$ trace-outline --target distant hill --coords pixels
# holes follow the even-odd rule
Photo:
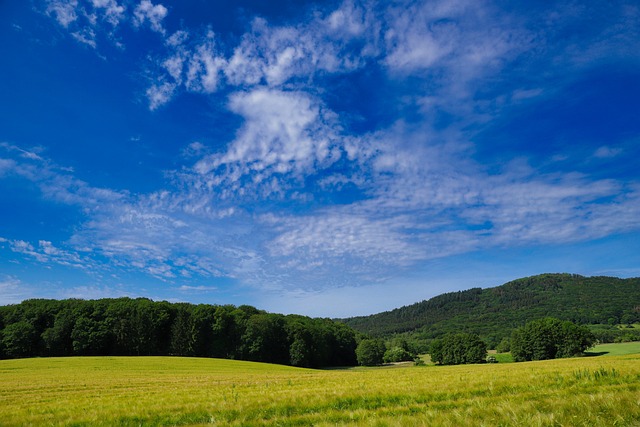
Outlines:
[[[544,274],[512,281],[497,287],[484,289],[474,288],[464,291],[448,293],[415,304],[373,315],[340,320],[358,331],[374,336],[385,337],[401,333],[410,333],[411,337],[428,340],[450,332],[464,331],[478,333],[486,340],[493,343],[510,334],[512,330],[533,319],[550,316],[583,324],[635,323],[640,321],[640,278],[623,279],[612,277],[587,277],[571,274]]]

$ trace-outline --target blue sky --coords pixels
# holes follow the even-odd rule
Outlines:
[[[494,286],[519,277],[547,272],[633,277],[640,276],[640,8],[636,2],[512,2],[471,0],[300,2],[285,1],[123,0],[0,1],[0,256],[0,305],[32,298],[94,298],[124,296],[207,303],[250,304],[269,311],[334,317],[369,314],[416,302],[448,291]]]

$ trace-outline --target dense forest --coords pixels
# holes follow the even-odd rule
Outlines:
[[[408,306],[369,316],[357,317],[341,320],[346,324],[363,333],[378,337],[388,337],[399,334],[403,336],[419,350],[425,348],[430,341],[450,333],[478,333],[490,348],[494,348],[503,338],[509,337],[513,330],[532,320],[550,316],[584,325],[601,325],[593,328],[596,338],[603,342],[610,342],[620,335],[636,333],[623,331],[611,325],[640,323],[640,278],[624,279],[609,277],[586,277],[568,274],[545,274],[515,280],[498,287],[483,289],[475,288],[464,291],[448,293]]]
[[[310,367],[331,366],[350,366],[357,364],[356,349],[362,337],[383,338],[374,340],[381,358],[386,351],[408,355],[427,352],[431,342],[450,334],[476,334],[492,349],[529,321],[549,316],[589,326],[597,341],[640,340],[638,329],[622,329],[617,326],[640,322],[640,278],[585,277],[566,274],[546,274],[516,280],[495,288],[469,290],[444,294],[426,301],[379,314],[336,321],[299,316],[268,313],[250,306],[215,305],[157,302],[143,298],[134,299],[126,298],[91,300],[56,300],[34,299],[17,304],[0,307],[0,358],[82,355],[167,355],[228,358]]]
[[[267,313],[250,306],[215,305],[157,302],[146,299],[117,298],[119,299],[84,300],[73,299],[60,300],[31,299],[18,304],[0,307],[0,358],[11,358],[41,356],[100,355],[167,355],[230,358],[307,367],[356,365],[356,332],[346,325],[326,319],[314,319],[302,316]]]

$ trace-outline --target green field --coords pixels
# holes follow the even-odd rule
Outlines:
[[[26,359],[0,361],[0,426],[43,425],[103,426],[176,425],[298,426],[311,425],[327,426],[349,424],[373,426],[399,425],[406,426],[510,425],[525,426],[585,426],[640,425],[640,353],[621,356],[591,357],[539,362],[473,365],[444,367],[434,366],[418,367],[330,370],[314,370],[227,360],[159,357],[127,357]]]
[[[624,343],[620,343],[602,344],[596,346],[588,351],[587,355],[601,355],[614,356],[640,353],[640,342],[628,342]]]

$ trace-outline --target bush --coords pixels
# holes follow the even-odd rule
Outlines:
[[[406,361],[410,361],[414,359],[414,355],[412,354],[402,347],[397,346],[389,349],[384,353],[383,360],[385,363],[389,363]]]

